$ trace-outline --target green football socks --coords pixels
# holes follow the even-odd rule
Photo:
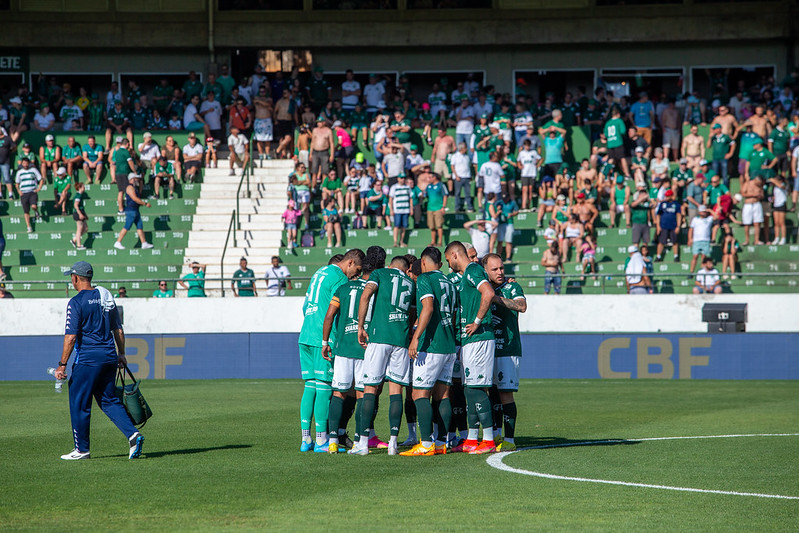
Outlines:
[[[390,429],[390,436],[397,437],[399,433],[399,429],[402,422],[403,404],[403,399],[401,394],[390,395],[389,417]]]
[[[433,411],[431,403],[428,398],[421,398],[414,401],[419,428],[420,436],[419,440],[425,443],[431,442],[430,441],[433,430]]]
[[[311,420],[313,416],[315,396],[316,396],[316,382],[313,380],[305,380],[304,389],[301,401],[300,409],[302,434],[304,439],[307,437],[310,441],[310,436]]]

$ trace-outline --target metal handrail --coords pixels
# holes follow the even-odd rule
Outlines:
[[[241,190],[243,185],[246,177],[247,188],[246,190],[247,198],[251,198],[250,181],[250,173],[251,169],[249,165],[245,169],[242,175],[237,189],[236,198],[236,208],[234,212],[236,215],[236,229],[241,230],[240,215],[240,204]]]
[[[233,236],[233,247],[237,249],[237,242],[236,229],[234,229],[234,222],[237,217],[237,210],[232,210],[231,216],[228,228],[225,242],[220,262],[220,275],[222,296],[224,297],[225,293],[224,270],[224,262],[230,237],[232,230]]]

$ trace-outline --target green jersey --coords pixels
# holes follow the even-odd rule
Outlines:
[[[57,145],[51,146],[53,147],[44,146],[44,161],[55,161],[56,159],[58,147]]]
[[[396,136],[397,142],[402,143],[407,143],[411,142],[411,130],[406,132],[402,131],[396,131]],[[403,126],[411,127],[411,121],[406,117],[399,121],[393,121],[389,124],[392,126]]]
[[[474,145],[476,150],[481,151],[487,151],[491,148],[487,145],[477,148],[478,143],[483,139],[491,135],[490,128],[487,126],[476,125],[474,129]]]
[[[36,191],[39,183],[43,178],[37,169],[30,167],[27,169],[19,168],[15,174],[15,181],[18,185],[20,190],[23,194]]]
[[[73,159],[82,155],[82,151],[80,146],[76,144],[75,146],[71,147],[67,145],[63,148],[62,153],[64,159]]]
[[[651,206],[649,201],[645,201],[631,208],[631,222],[634,224],[648,224],[648,214]],[[631,202],[637,199],[639,194],[647,194],[637,192],[631,195]]]
[[[611,149],[623,146],[624,136],[626,133],[626,127],[623,121],[619,118],[612,118],[605,124],[604,131],[607,142],[607,147]]]
[[[124,124],[128,121],[127,113],[123,110],[118,110],[114,109],[109,112],[108,118],[111,122],[116,125],[120,126]]]
[[[54,186],[57,193],[60,194],[70,185],[71,185],[72,177],[65,174],[61,176],[56,175],[54,179]]]
[[[491,308],[494,333],[496,339],[495,356],[522,356],[522,351],[518,321],[518,312],[509,309],[501,305],[492,304]],[[507,281],[502,285],[494,289],[495,295],[512,300],[526,300],[521,286],[517,283],[511,283]]]
[[[323,322],[330,302],[337,289],[347,283],[348,279],[342,269],[336,265],[326,265],[315,272],[308,286],[303,305],[303,311],[304,317],[298,343],[310,346],[321,347]]]
[[[76,210],[85,215],[86,213],[84,207],[84,200],[86,193],[77,192],[73,200],[73,205],[75,205]]]
[[[383,268],[372,272],[367,284],[374,285],[377,289],[372,299],[372,316],[368,331],[369,335],[369,342],[403,347],[407,347],[410,327],[409,322],[409,309],[415,302],[415,287],[413,281],[403,272],[395,268]]]
[[[727,134],[719,134],[712,137],[711,145],[712,153],[712,160],[716,161],[723,160],[729,151],[730,147],[734,142]]]
[[[350,122],[352,126],[359,125],[365,127],[368,123],[367,114],[363,111],[359,112],[353,111],[350,114]]]
[[[156,289],[153,293],[152,297],[157,298],[172,298],[173,296],[173,292],[174,291],[170,290],[163,291],[159,289]]]
[[[461,344],[463,345],[474,342],[495,339],[492,325],[492,314],[490,308],[472,336],[468,336],[464,330],[465,326],[475,321],[479,310],[482,296],[478,287],[484,283],[489,283],[485,270],[476,263],[470,263],[464,270],[459,288],[460,296],[460,322]]]
[[[494,114],[494,121],[498,123],[500,129],[506,130],[510,129],[510,125],[512,121],[511,114],[506,112],[499,112]]]
[[[127,163],[133,159],[129,151],[129,150],[120,147],[115,150],[113,156],[113,160],[116,167],[115,171],[117,175],[126,175],[131,172],[130,165]]]
[[[781,130],[780,128],[776,128],[769,134],[768,140],[772,153],[778,156],[787,153],[791,136],[787,130]]]
[[[199,270],[197,274],[191,273],[187,274],[182,278],[187,282],[188,288],[188,297],[205,297],[204,286],[205,281],[204,279],[205,275],[203,270]]]
[[[184,92],[184,97],[188,102],[193,96],[197,95],[197,96],[201,95],[203,88],[203,83],[196,78],[193,82],[191,79],[187,79],[183,84],[182,89]]]
[[[709,185],[706,190],[708,195],[708,205],[714,206],[717,202],[719,197],[729,192],[727,186],[720,182],[718,186]]]
[[[749,157],[749,172],[751,177],[764,176],[767,171],[762,168],[765,165],[769,164],[776,156],[767,149],[761,149],[759,150],[753,150]]]
[[[578,105],[573,102],[569,104],[562,104],[559,108],[562,113],[562,123],[563,127],[569,127],[574,126],[577,122],[577,117],[581,114]]]
[[[358,315],[360,299],[367,282],[362,278],[347,283],[339,287],[331,300],[331,304],[337,305],[339,309],[334,327],[336,343],[332,348],[333,353],[336,357],[340,356],[353,359],[363,359],[365,349],[359,344],[357,335],[358,329]]]
[[[753,150],[754,145],[757,140],[762,140],[759,135],[753,132],[745,132],[741,134],[740,142],[739,155],[739,159],[748,160],[750,155]]]
[[[234,273],[233,277],[236,281],[237,285],[238,293],[240,297],[250,297],[255,296],[254,289],[255,275],[252,269],[247,269],[243,271],[240,269]]]
[[[89,105],[86,111],[88,115],[88,126],[90,130],[98,130],[102,126],[105,110],[104,106],[100,103],[95,104],[93,103]]]
[[[429,211],[439,211],[443,209],[445,198],[448,194],[446,186],[440,182],[432,183],[426,187],[425,194],[428,200],[427,209]]]
[[[315,76],[310,79],[307,88],[311,98],[316,104],[325,104],[328,102],[329,94],[331,87],[327,80],[323,78],[316,78]]]
[[[155,175],[157,176],[162,174],[166,174],[168,176],[173,176],[174,172],[173,161],[167,161],[163,166],[160,162],[156,163],[155,168]]]
[[[455,285],[438,270],[421,274],[417,279],[417,309],[421,312],[423,299],[431,298],[433,303],[433,311],[426,329],[420,336],[418,351],[423,352],[441,354],[455,353],[457,348],[456,342],[457,292]]]
[[[161,113],[165,112],[171,99],[171,97],[174,91],[172,86],[168,84],[165,88],[160,84],[153,89],[154,105]],[[157,97],[159,98],[164,97],[163,99],[154,99]]]
[[[683,181],[687,182],[693,179],[693,170],[685,168],[687,169],[682,172],[678,166],[671,174],[672,180],[678,181]]]

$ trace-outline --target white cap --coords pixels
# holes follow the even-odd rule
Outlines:
[[[9,102],[13,104],[21,104],[22,102],[21,98],[17,97],[14,97],[10,99]]]
[[[489,124],[489,128],[498,129],[499,129],[499,124],[497,122],[493,122]]]
[[[117,136],[115,139],[115,143],[118,144],[122,143],[122,142],[124,139],[125,138],[121,136]]]
[[[128,174],[127,178],[130,180],[130,179],[134,179],[141,178],[141,175],[135,172],[132,172]]]
[[[639,188],[646,187],[646,183],[643,181],[639,181],[636,183],[636,187]]]
[[[152,133],[148,132],[146,132],[143,134],[143,138],[152,138]]]
[[[45,136],[45,141],[50,141],[54,140],[54,136],[50,134],[49,134]]]
[[[639,250],[638,246],[633,244],[633,245],[628,246],[627,251],[628,249],[628,253],[634,253],[639,251]]]
[[[0,134],[4,135],[4,136],[8,134],[5,128],[1,127],[0,128]]]
[[[700,166],[709,164],[707,160],[705,159],[700,160]]]
[[[60,167],[56,172],[57,175],[66,175],[67,173],[67,172],[66,168],[62,167]]]
[[[708,207],[703,204],[698,206],[698,212],[708,211]]]
[[[644,152],[644,148],[640,146],[638,146],[635,149],[635,151],[636,153],[640,152]]]
[[[333,123],[333,127],[337,127],[342,125],[342,122],[338,120],[337,120]]]

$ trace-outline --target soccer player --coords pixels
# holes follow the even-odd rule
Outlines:
[[[514,399],[514,392],[518,391],[519,379],[519,360],[522,354],[522,347],[519,333],[518,314],[526,312],[527,302],[519,283],[508,281],[504,273],[504,263],[498,254],[488,254],[483,260],[486,272],[494,290],[491,309],[493,318],[495,341],[495,361],[493,379],[499,395],[505,430],[505,439],[501,439],[501,426],[499,430],[499,440],[496,451],[512,451],[516,449],[514,441],[517,409]]]
[[[115,392],[115,377],[117,368],[126,366],[124,333],[114,299],[109,291],[101,287],[92,288],[93,267],[85,261],[79,261],[63,274],[71,276],[72,285],[79,293],[68,302],[63,352],[54,376],[58,379],[67,379],[66,369],[71,353],[75,353],[69,385],[69,402],[75,449],[71,452],[60,457],[65,460],[90,459],[90,421],[93,396],[102,410],[129,440],[129,460],[141,456],[144,438],[136,429]]]
[[[368,427],[364,427],[361,419],[364,374],[363,369],[364,349],[358,342],[358,308],[363,291],[372,272],[385,267],[386,252],[382,247],[374,246],[368,249],[362,265],[362,277],[340,286],[331,300],[323,323],[322,342],[322,357],[326,360],[333,361],[333,379],[332,383],[333,395],[330,402],[328,428],[330,432],[328,450],[331,455],[339,452],[339,436],[336,430],[340,428],[347,394],[354,385],[356,393],[356,437],[368,432]],[[357,444],[351,453],[361,455],[368,454],[368,447],[362,449]],[[334,345],[330,346],[330,334],[335,325],[336,332]],[[367,426],[372,425],[369,419]]]
[[[463,274],[459,287],[460,299],[460,310],[461,358],[463,369],[469,428],[466,441],[452,449],[478,455],[495,451],[492,416],[488,392],[493,380],[495,341],[490,307],[494,294],[484,269],[478,264],[470,262],[465,248],[461,242],[453,241],[446,247],[445,256],[450,267],[453,271]],[[483,441],[478,443],[478,435],[480,424],[483,428]]]
[[[347,252],[339,262],[330,264],[321,268],[314,273],[307,289],[303,306],[304,317],[298,342],[302,378],[305,382],[300,408],[302,437],[300,451],[305,452],[312,450],[319,453],[328,452],[327,426],[332,389],[330,384],[333,376],[332,363],[322,358],[322,329],[324,317],[324,311],[322,307],[330,302],[337,289],[359,274],[364,256],[363,250],[353,249]],[[315,417],[316,424],[316,443],[310,438],[311,417]]]
[[[417,279],[417,307],[419,314],[417,326],[408,348],[409,355],[413,362],[413,395],[421,436],[420,442],[410,450],[399,454],[405,456],[426,456],[446,453],[447,436],[452,414],[449,392],[457,348],[455,342],[456,333],[455,324],[457,305],[457,292],[455,286],[441,272],[441,251],[434,247],[427,247],[421,254],[421,274]],[[430,401],[431,396],[439,414],[438,433],[434,444],[432,440],[434,411]]]
[[[365,375],[362,414],[364,420],[372,420],[378,387],[387,376],[389,383],[390,404],[389,409],[390,435],[388,455],[398,455],[398,437],[403,408],[402,387],[409,385],[410,367],[407,347],[410,327],[415,320],[415,286],[406,273],[409,267],[407,260],[402,255],[393,258],[388,268],[380,269],[372,273],[362,294],[359,306],[358,341],[365,349],[363,371]],[[368,332],[365,325],[370,301],[374,295]],[[360,448],[368,447],[368,436],[361,434]]]

